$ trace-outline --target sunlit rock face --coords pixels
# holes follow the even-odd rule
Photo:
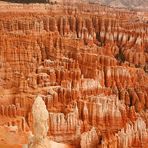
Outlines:
[[[47,134],[49,127],[48,123],[49,117],[48,111],[47,111],[45,103],[39,95],[38,97],[36,97],[35,101],[32,108],[33,120],[33,134],[35,135],[31,135],[30,133],[29,139],[29,143],[28,147],[31,148],[56,148],[54,147],[61,148],[70,148],[70,146],[62,144],[59,144],[50,140],[47,135]]]
[[[39,147],[47,147],[102,148],[126,148],[130,147],[147,148],[148,138],[148,85],[148,26],[147,21],[148,15],[147,11],[122,9],[115,8],[82,2],[73,4],[62,0],[62,3],[42,4],[21,4],[1,3],[0,8],[0,120],[0,147]]]
[[[46,108],[46,106],[44,102],[41,97],[38,96],[35,100],[34,104],[33,105],[32,111],[33,117],[33,127],[34,137],[30,138],[30,141],[29,148],[42,147],[42,148],[47,147],[48,147],[49,143],[48,145],[48,139],[45,138],[47,138],[48,126],[48,121],[49,117],[48,112]]]

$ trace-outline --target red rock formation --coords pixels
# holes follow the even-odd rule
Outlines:
[[[140,16],[144,18],[148,16],[147,12],[139,10],[133,11],[85,3],[76,3],[74,7],[70,2],[64,2],[64,5],[60,3],[56,5],[44,4],[30,4],[26,5],[18,4],[4,4],[0,5],[0,104],[0,133],[9,134],[12,132],[17,132],[9,137],[13,140],[12,136],[16,137],[20,134],[20,141],[14,140],[14,144],[7,139],[3,142],[3,136],[0,134],[0,145],[16,146],[28,143],[27,136],[28,132],[33,131],[35,124],[35,116],[32,112],[32,106],[37,95],[41,96],[46,106],[49,116],[48,126],[49,128],[46,132],[45,136],[49,136],[50,139],[60,143],[69,144],[74,147],[102,148],[109,147],[115,148],[142,147],[146,148],[148,140],[147,131],[148,122],[147,118],[148,100],[148,87],[147,89],[148,78],[147,74],[148,70],[148,55],[147,51],[148,47],[148,25],[138,17]]]

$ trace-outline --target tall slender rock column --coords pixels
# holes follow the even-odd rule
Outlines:
[[[38,96],[35,100],[34,104],[33,105],[32,111],[33,117],[33,132],[34,136],[31,138],[30,139],[29,148],[48,148],[49,146],[49,141],[47,135],[48,130],[49,126],[48,128],[48,123],[49,115],[44,102],[41,97]]]

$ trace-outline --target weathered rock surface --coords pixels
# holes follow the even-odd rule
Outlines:
[[[40,147],[51,146],[63,147],[102,148],[110,147],[113,148],[125,148],[130,147],[147,148],[148,138],[148,85],[148,25],[146,21],[148,17],[148,12],[139,10],[132,11],[125,9],[117,9],[109,7],[85,3],[72,5],[69,3],[61,3],[52,5],[48,4],[27,4],[29,5],[1,3],[0,8],[0,119],[0,132],[4,134],[2,137],[0,133],[0,146],[21,146],[29,143],[31,147],[36,147],[40,143]],[[26,137],[32,131],[34,139],[31,134],[30,144]],[[20,133],[20,141],[15,141]],[[6,135],[13,133],[10,137]],[[11,137],[14,142],[10,142]],[[37,95],[41,96],[36,98]]]

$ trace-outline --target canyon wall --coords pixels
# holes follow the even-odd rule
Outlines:
[[[40,131],[34,130],[36,120],[42,111],[40,110],[37,115],[32,112],[32,107],[36,105],[36,98],[38,95],[44,100],[36,106],[45,104],[48,112],[47,122],[48,126],[47,135],[50,140],[71,145],[72,147],[93,148],[107,148],[105,147],[120,148],[135,147],[144,148],[148,147],[148,133],[147,129],[148,125],[148,85],[148,39],[148,24],[143,20],[148,16],[147,12],[143,13],[140,11],[132,11],[125,9],[117,9],[105,6],[82,3],[73,5],[69,4],[64,6],[61,4],[50,5],[50,4],[5,4],[0,5],[0,104],[0,127],[0,131],[5,131],[3,135],[17,131],[26,137],[31,130],[34,136]],[[20,145],[29,143],[29,140],[21,138]],[[8,139],[4,139],[3,144],[7,145],[12,144]],[[14,139],[14,143],[19,144]],[[0,136],[1,140],[4,136]]]

